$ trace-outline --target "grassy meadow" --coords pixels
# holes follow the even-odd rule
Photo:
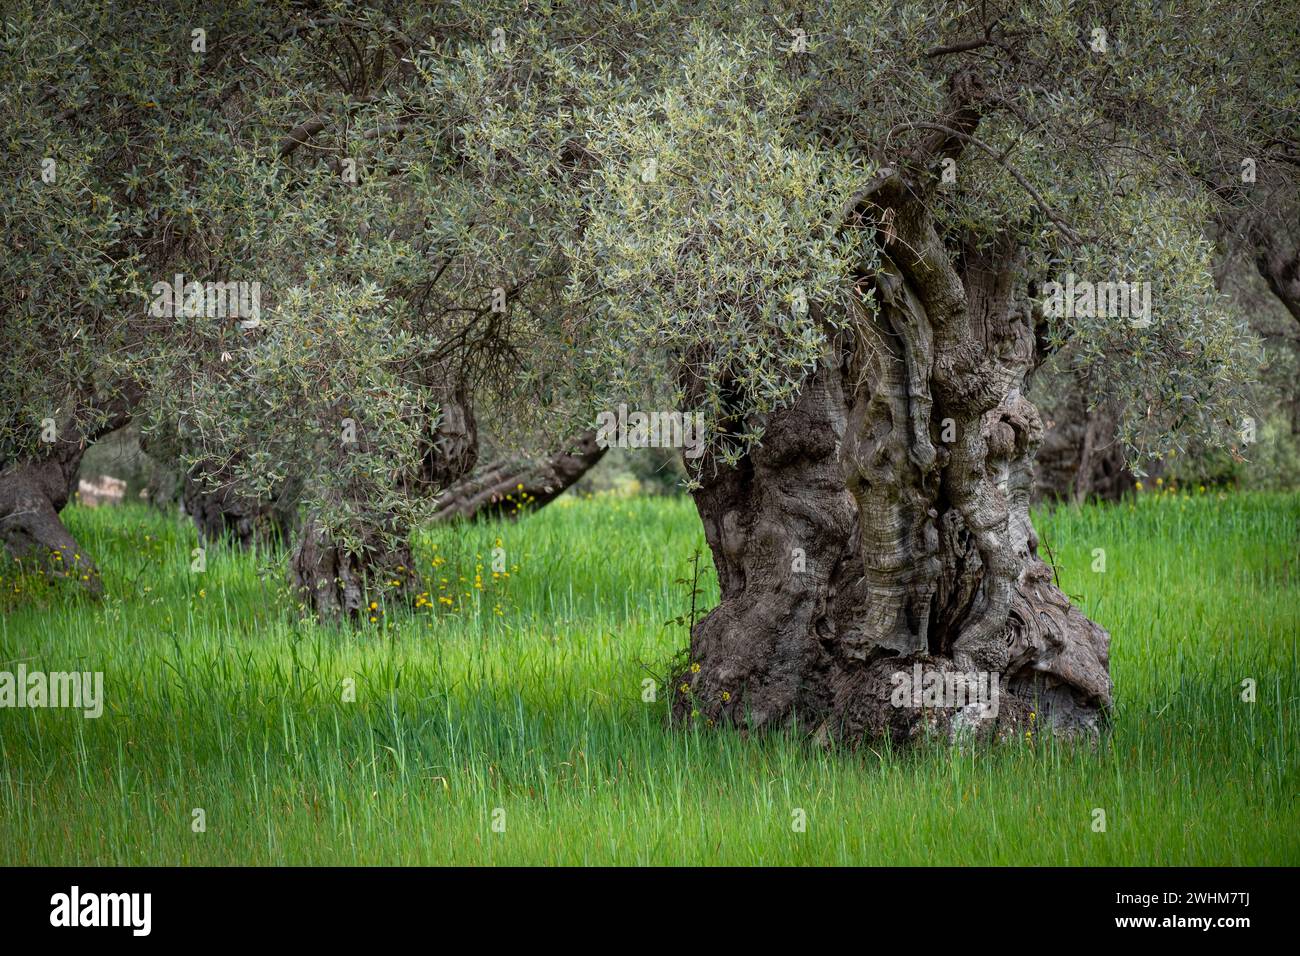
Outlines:
[[[208,550],[203,572],[192,572],[193,526],[138,506],[67,510],[66,522],[102,567],[107,598],[94,604],[4,570],[0,591],[0,669],[104,671],[106,705],[98,720],[71,710],[0,709],[0,864],[946,864],[1157,865],[1300,864],[1300,494],[1178,494],[1147,491],[1129,503],[1039,513],[1039,532],[1056,557],[1062,586],[1109,630],[1116,703],[1111,730],[1096,747],[1072,747],[1033,737],[988,747],[823,751],[791,732],[753,740],[703,727],[667,727],[663,673],[687,636],[692,556],[699,548],[703,609],[717,598],[711,563],[690,500],[679,498],[565,499],[520,523],[434,529],[416,548],[427,595],[412,609],[378,607],[359,631],[323,628],[294,614],[275,555]],[[659,679],[657,701],[643,701],[643,680]],[[508,570],[491,573],[498,539]],[[1105,550],[1105,572],[1092,570],[1097,548]],[[1241,699],[1247,678],[1254,680],[1254,703]],[[791,829],[801,808],[807,829]]]

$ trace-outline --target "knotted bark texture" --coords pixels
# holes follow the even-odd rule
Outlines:
[[[1031,303],[1014,295],[1019,268],[1016,249],[1005,243],[974,245],[955,255],[939,237],[924,205],[885,190],[877,201],[894,212],[870,276],[875,300],[854,311],[848,330],[792,406],[766,416],[763,441],[734,470],[701,458],[695,499],[718,572],[722,602],[693,628],[689,667],[675,679],[674,715],[753,729],[797,723],[824,739],[858,742],[886,737],[901,743],[927,736],[989,736],[1043,730],[1069,735],[1098,731],[1110,699],[1107,633],[1072,606],[1041,559],[1029,514],[1034,455],[1043,435],[1042,421],[1023,391],[1036,362]],[[915,677],[941,690],[924,694]]]

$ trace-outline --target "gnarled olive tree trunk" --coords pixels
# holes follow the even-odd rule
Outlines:
[[[77,405],[59,425],[42,456],[0,463],[0,542],[17,559],[37,563],[51,573],[75,580],[93,595],[102,594],[102,582],[96,564],[63,525],[59,515],[74,493],[82,459],[89,444],[128,424],[144,393],[139,383],[127,382]]]
[[[412,555],[406,544],[392,545],[391,540],[405,541],[409,528],[394,526],[386,529],[393,537],[370,536],[359,546],[346,547],[315,519],[306,520],[290,560],[290,579],[302,603],[321,620],[359,620],[368,614],[376,592],[382,589],[406,597],[414,585]]]
[[[59,442],[44,459],[16,462],[0,470],[0,538],[11,555],[20,561],[34,563],[52,573],[78,580],[87,590],[96,595],[103,591],[97,566],[63,524],[59,514],[71,498],[85,447],[82,443]]]
[[[417,582],[408,540],[412,529],[396,517],[386,516],[362,532],[360,543],[346,544],[332,534],[316,514],[307,516],[290,559],[289,572],[290,584],[304,606],[322,620],[360,620],[369,614],[377,589],[404,599],[412,596]],[[432,494],[463,477],[474,467],[478,452],[477,427],[467,389],[459,387],[442,406],[441,420],[428,439],[419,475],[411,476],[411,481]]]
[[[872,271],[876,307],[857,310],[848,332],[792,406],[767,416],[763,441],[733,470],[704,457],[692,470],[701,485],[694,495],[719,574],[722,602],[693,628],[690,668],[675,680],[675,714],[755,728],[798,722],[824,738],[852,741],[887,736],[900,742],[926,735],[994,734],[1035,726],[1066,734],[1095,731],[1110,700],[1107,633],[1071,606],[1037,552],[1038,541],[1029,516],[1033,456],[1044,431],[1036,409],[1022,394],[1035,358],[1030,306],[1013,294],[1018,252],[1008,246],[951,253],[937,234],[925,205],[886,184],[875,201],[892,212],[881,265]],[[948,693],[923,694],[915,677]]]
[[[706,455],[688,466],[701,486],[693,493],[720,582],[721,603],[694,626],[691,643],[692,669],[674,681],[676,713],[718,721],[733,720],[751,728],[784,723],[793,717],[819,722],[834,711],[832,677],[836,670],[838,589],[861,576],[861,560],[852,543],[856,533],[856,508],[842,478],[838,457],[845,421],[839,369],[824,368],[806,384],[794,406],[769,416],[764,440],[731,469]]]

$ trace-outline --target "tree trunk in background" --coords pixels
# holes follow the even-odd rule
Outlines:
[[[200,462],[185,475],[182,490],[182,503],[185,511],[195,523],[201,540],[206,544],[224,540],[246,549],[254,546],[275,547],[289,540],[294,529],[296,516],[296,483],[286,483],[274,500],[254,499],[241,494],[230,482],[220,483],[220,472]]]
[[[544,507],[579,480],[604,457],[607,449],[598,446],[594,429],[583,433],[570,445],[548,457],[520,456],[500,460],[453,483],[441,497],[436,518],[442,521],[462,519],[473,520],[501,517],[512,519]]]
[[[56,439],[42,457],[6,463],[0,468],[0,541],[15,559],[37,563],[49,572],[75,580],[94,596],[102,593],[102,581],[95,563],[64,526],[59,516],[74,492],[81,460],[88,445],[128,423],[144,392],[136,383],[127,383],[111,391],[107,398],[94,398],[77,408],[59,425]]]
[[[376,603],[376,590],[408,600],[414,593],[418,582],[409,545],[410,530],[391,516],[372,529],[366,529],[360,544],[348,547],[321,522],[318,515],[308,515],[290,559],[289,580],[301,603],[321,620],[361,620],[372,612],[369,604]],[[429,437],[420,472],[413,480],[432,494],[462,478],[474,468],[478,452],[477,426],[467,391],[462,386],[443,405],[439,424]]]
[[[60,519],[59,513],[69,501],[75,486],[84,445],[60,442],[48,456],[37,461],[15,463],[0,473],[0,539],[14,558],[46,569],[47,573],[57,574],[79,581],[91,594],[102,594],[102,583],[98,569],[87,553],[70,534]]]
[[[1069,380],[1062,384],[1068,394],[1056,398],[1049,416],[1052,420],[1037,459],[1037,493],[1043,498],[1079,503],[1089,500],[1117,501],[1134,488],[1136,479],[1125,463],[1123,449],[1115,439],[1119,411],[1107,403],[1090,410],[1084,396],[1101,391],[1089,383]],[[1288,231],[1295,213],[1285,205],[1247,227],[1256,269],[1270,290],[1296,320],[1300,322],[1300,249]],[[1147,466],[1153,476],[1161,474],[1160,462]],[[1218,275],[1217,281],[1222,289],[1225,274]],[[1225,259],[1225,268],[1233,260]]]
[[[297,525],[297,507],[302,481],[293,479],[280,482],[271,497],[251,497],[241,491],[235,476],[235,461],[223,462],[215,458],[202,459],[186,469],[185,462],[192,460],[192,453],[176,429],[163,430],[156,427],[149,435],[140,435],[139,448],[154,464],[146,489],[148,502],[166,513],[179,507],[195,524],[200,540],[205,546],[224,541],[246,549],[254,546],[277,547],[289,541]]]
[[[1136,479],[1126,465],[1122,445],[1117,441],[1118,411],[1107,403],[1089,410],[1082,389],[1071,381],[1065,386],[1068,393],[1055,404],[1036,461],[1035,498],[1080,503],[1090,500],[1117,501],[1134,488]]]
[[[877,199],[896,213],[883,267],[876,275],[878,312],[854,316],[852,355],[831,354],[792,407],[768,415],[763,442],[733,471],[704,460],[692,472],[703,485],[694,494],[718,571],[722,602],[693,628],[690,667],[675,680],[675,716],[761,728],[797,721],[823,738],[856,741],[887,736],[899,743],[930,735],[1005,734],[1033,726],[1066,735],[1095,732],[1110,701],[1107,633],[1072,607],[1037,554],[1038,542],[1029,515],[1033,455],[1043,435],[1036,408],[1022,395],[1036,355],[1029,308],[1014,297],[1015,250],[965,250],[958,274],[924,207],[900,192]],[[964,706],[925,706],[918,697],[900,703],[895,691],[914,665],[948,680],[997,680],[997,696]]]
[[[1295,319],[1300,323],[1300,249],[1277,234],[1267,225],[1261,224],[1252,230],[1251,234],[1256,246],[1256,268],[1274,294],[1284,305]]]

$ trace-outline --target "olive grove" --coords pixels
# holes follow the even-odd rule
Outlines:
[[[1157,460],[1199,444],[1237,445],[1260,360],[1259,343],[1216,286],[1213,263],[1226,223],[1257,223],[1263,195],[1294,195],[1298,74],[1294,16],[1266,4],[1090,2],[938,4],[777,2],[177,4],[162,14],[78,16],[23,3],[5,19],[4,220],[13,253],[0,276],[4,330],[0,529],[11,550],[89,560],[58,522],[79,449],[130,417],[212,497],[215,517],[291,497],[298,515],[287,571],[305,609],[327,619],[360,619],[377,592],[410,592],[411,532],[438,513],[471,515],[526,477],[556,495],[601,455],[589,432],[594,415],[619,403],[700,416],[705,454],[686,459],[690,487],[716,568],[722,601],[693,626],[687,667],[672,676],[676,716],[753,729],[798,723],[826,740],[1003,730],[1035,720],[1065,733],[1096,731],[1111,701],[1107,635],[1059,590],[1028,513],[1043,420],[1029,394],[1040,364],[1055,354],[1101,391],[1128,460]],[[896,676],[916,664],[959,680],[978,674],[1001,682],[1001,707],[944,712],[890,705]],[[483,425],[530,438],[547,458],[504,462],[472,478]],[[1260,270],[1284,296],[1296,277],[1283,233],[1257,239]],[[213,296],[256,291],[249,308],[211,307]]]

